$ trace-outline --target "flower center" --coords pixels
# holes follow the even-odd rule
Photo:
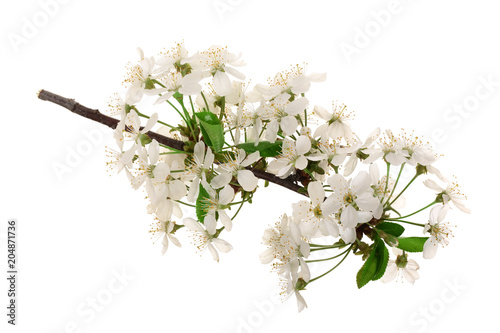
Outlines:
[[[349,205],[352,205],[354,203],[355,197],[355,196],[350,193],[348,193],[348,194],[344,196],[344,202]]]
[[[323,218],[322,211],[320,205],[317,205],[313,210],[314,216],[319,219]]]

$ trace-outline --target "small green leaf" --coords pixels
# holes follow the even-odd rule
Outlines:
[[[358,272],[356,278],[356,280],[358,288],[361,288],[371,281],[377,272],[378,262],[377,258],[376,257],[374,249],[371,253],[366,260],[364,264]]]
[[[216,115],[210,112],[199,112],[195,114],[199,121],[201,126],[201,131],[207,145],[211,147],[217,152],[221,150],[223,146],[224,142],[224,135],[223,126],[221,122]]]
[[[385,273],[389,259],[389,252],[387,248],[382,241],[380,241],[377,246],[376,252],[377,251],[378,262],[377,271],[373,278],[371,279],[374,281],[380,279]]]
[[[384,275],[387,265],[389,258],[389,253],[383,241],[378,237],[374,240],[373,248],[361,269],[358,272],[356,278],[358,288],[361,288],[369,282],[373,280],[374,281],[380,279]]]
[[[379,230],[381,230],[388,234],[398,237],[403,233],[405,229],[400,224],[389,222],[384,222],[379,224],[375,227]]]
[[[282,150],[282,141],[278,141],[273,143],[266,141],[261,141],[255,147],[255,143],[251,142],[247,143],[243,143],[236,146],[239,148],[244,149],[247,154],[250,154],[256,151],[259,151],[261,157],[274,157],[280,155]]]
[[[398,248],[405,251],[410,252],[423,252],[423,248],[426,241],[427,241],[428,237],[402,237],[404,238],[399,238],[399,243]]]
[[[207,214],[207,212],[203,209],[204,201],[209,198],[210,198],[210,196],[203,186],[201,185],[203,184],[199,184],[199,193],[198,197],[196,201],[196,214],[199,222],[204,223],[204,219]]]

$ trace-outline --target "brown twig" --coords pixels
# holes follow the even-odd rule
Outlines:
[[[101,113],[96,109],[91,109],[78,103],[73,99],[63,97],[45,90],[41,90],[38,95],[39,99],[57,104],[69,110],[74,113],[102,124],[114,129],[115,129],[119,121],[116,119],[105,115]],[[272,174],[262,170],[247,168],[252,171],[256,177],[265,180],[306,196],[308,195],[303,191],[303,187],[297,184],[290,178],[282,179]],[[151,131],[145,133],[152,139],[154,139],[162,144],[180,151],[184,151],[184,142],[167,137]]]

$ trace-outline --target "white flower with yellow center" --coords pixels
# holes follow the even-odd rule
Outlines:
[[[309,183],[307,188],[310,201],[302,200],[297,203],[292,204],[293,212],[293,217],[300,222],[301,233],[306,236],[313,237],[321,230],[327,235],[331,235],[335,237],[339,235],[338,227],[331,216],[336,211],[340,208],[340,204],[334,201],[334,197],[325,198],[325,192],[322,183],[318,181]]]
[[[168,198],[175,200],[179,200],[187,195],[187,189],[185,183],[178,179],[179,175],[178,173],[171,173],[171,167],[167,163],[161,162],[156,165],[152,171],[153,177],[150,181],[146,182],[146,190],[151,201],[155,204]],[[173,163],[174,169],[177,164],[175,160]]]
[[[284,141],[283,139],[282,150],[282,154],[275,160],[270,163],[267,170],[274,173],[281,178],[287,178],[294,170],[294,168],[301,170],[305,169],[308,164],[307,158],[304,155],[310,151],[311,147],[311,142],[308,136],[299,136],[295,142],[287,137]]]
[[[152,129],[156,123],[158,119],[158,113],[153,113],[147,122],[145,126],[141,130],[141,121],[136,111],[132,109],[117,125],[114,132],[114,137],[118,145],[121,145],[124,140],[132,141],[137,149],[139,153],[143,146],[151,141],[147,136],[146,133]]]
[[[268,264],[274,261],[273,268],[279,275],[290,275],[293,281],[297,281],[297,275],[299,266],[308,266],[304,259],[308,257],[310,253],[310,247],[308,243],[304,241],[299,227],[293,218],[284,214],[279,222],[277,222],[273,228],[266,229],[263,236],[263,244],[269,247],[261,254],[260,259],[263,264]]]
[[[240,59],[242,55],[238,55],[228,52],[227,47],[212,46],[206,51],[200,53],[200,61],[209,71],[213,78],[212,84],[215,91],[219,96],[225,96],[231,93],[233,88],[228,74],[240,80],[244,80],[246,77],[232,66],[238,67],[244,65],[244,62]]]
[[[381,157],[381,155],[374,159],[370,162],[366,162],[366,160],[369,156],[371,154],[379,152],[379,150],[374,148],[374,144],[375,140],[379,137],[381,129],[377,128],[368,136],[366,140],[362,143],[360,139],[356,136],[357,140],[350,150],[351,155],[344,167],[344,171],[343,175],[346,177],[352,174],[357,166],[358,160],[362,160],[364,164],[368,163],[372,163],[376,159]]]
[[[307,157],[309,160],[316,161],[327,161],[327,163],[337,167],[341,165],[344,161],[351,150],[351,148],[341,146],[335,139],[332,143],[328,142],[319,142],[317,151]]]
[[[412,284],[414,284],[415,280],[419,279],[419,275],[418,271],[419,267],[418,263],[412,259],[408,259],[408,254],[400,249],[393,247],[392,249],[393,253],[397,256],[395,260],[389,260],[386,270],[383,277],[381,279],[382,283],[387,283],[395,279],[396,277],[401,276],[403,277]]]
[[[340,217],[341,231],[348,235],[347,240],[342,237],[346,243],[351,243],[347,241],[352,241],[353,232],[359,223],[364,223],[370,221],[373,217],[380,218],[382,210],[380,208],[381,204],[379,200],[373,196],[373,190],[371,187],[371,177],[367,172],[363,171],[348,181],[340,174],[336,174],[326,180],[333,191],[332,197],[334,198],[335,202],[339,204],[340,212]]]
[[[125,169],[127,173],[133,168],[133,163],[132,161],[135,155],[136,149],[134,146],[127,150],[128,151],[123,151],[123,141],[119,144],[120,148],[120,152],[107,147],[106,154],[109,159],[106,163],[108,167],[110,172],[114,172],[119,173],[124,169]]]
[[[295,293],[297,298],[300,311],[306,306],[305,302],[298,289],[294,288],[298,285],[299,278],[306,282],[310,280],[310,273],[309,268],[304,258],[308,257],[310,253],[310,247],[308,243],[303,240],[299,227],[293,218],[284,214],[279,222],[277,222],[273,228],[266,229],[263,236],[263,243],[269,247],[260,255],[260,259],[263,264],[267,264],[272,263],[273,270],[279,274],[283,291],[281,294],[286,298]]]
[[[271,121],[267,124],[266,139],[271,142],[275,142],[280,127],[284,134],[288,136],[293,134],[297,130],[298,122],[296,116],[301,114],[307,107],[309,102],[306,97],[301,97],[291,102],[288,101],[290,95],[286,94],[282,94],[276,98],[266,106],[264,108],[264,119]]]
[[[445,204],[451,201],[458,209],[466,213],[471,213],[470,209],[466,208],[463,202],[466,198],[464,194],[461,193],[458,183],[449,181],[442,176],[441,177],[447,184],[446,188],[441,187],[437,183],[430,179],[423,182],[425,186],[431,189],[436,191],[438,196],[441,196],[444,204]]]
[[[215,232],[211,233],[203,227],[203,225],[197,221],[191,218],[185,218],[183,221],[186,227],[193,232],[193,241],[199,252],[202,253],[208,248],[212,255],[214,260],[218,262],[219,260],[219,255],[217,251],[218,250],[224,253],[227,253],[234,248],[226,241],[216,237]]]
[[[163,256],[166,252],[169,245],[169,241],[173,243],[176,247],[181,247],[179,240],[174,236],[174,232],[175,222],[168,220],[164,221],[157,217],[155,223],[152,224],[150,232],[155,242],[161,238],[162,238],[162,246],[163,244],[162,253]]]
[[[246,131],[247,129],[252,130],[249,128],[253,123],[253,112],[250,110],[251,106],[243,101],[238,104],[237,108],[236,113],[233,113],[230,108],[226,110],[226,125],[229,130],[235,130],[234,137],[234,144],[238,145],[240,142],[242,134],[242,130]]]
[[[199,82],[202,80],[201,72],[195,72],[182,76],[182,74],[178,72],[170,72],[162,75],[157,78],[158,81],[162,83],[164,87],[155,89],[153,90],[157,94],[161,94],[161,96],[156,100],[155,105],[160,104],[164,102],[169,99],[177,92],[184,95],[196,95],[200,93],[202,89],[202,87]]]
[[[186,64],[190,59],[188,55],[188,52],[184,45],[184,41],[180,43],[176,43],[176,45],[172,48],[170,50],[161,52],[157,62],[158,67],[155,71],[155,73],[159,73],[167,71],[176,70],[180,69],[181,66]]]
[[[217,213],[221,222],[227,231],[231,231],[232,227],[232,220],[226,213],[225,209],[229,208],[229,204],[234,200],[235,193],[232,187],[228,185],[226,185],[218,192],[213,189],[204,179],[201,182],[204,189],[208,192],[209,196],[208,198],[203,198],[200,204],[201,209],[206,215],[204,221],[205,227],[210,234],[214,234],[216,230],[216,213]]]
[[[155,87],[151,77],[154,69],[155,63],[154,57],[145,58],[142,49],[138,48],[140,63],[136,65],[130,67],[128,70],[127,76],[124,81],[124,86],[129,86],[128,90],[126,94],[126,100],[133,104],[137,104],[142,98],[144,93],[151,95],[156,94],[151,90]]]
[[[249,166],[257,161],[260,157],[260,153],[257,151],[247,156],[243,149],[240,149],[235,152],[233,157],[229,154],[225,154],[227,162],[220,165],[218,170],[220,173],[211,181],[211,185],[216,189],[226,186],[234,176],[238,182],[245,191],[254,191],[258,183],[258,178],[254,175],[252,171],[245,169]]]
[[[346,142],[350,142],[354,140],[354,137],[350,125],[346,122],[352,118],[352,112],[347,112],[347,105],[332,103],[332,113],[328,112],[325,108],[318,106],[314,106],[314,113],[326,122],[326,123],[319,126],[314,133],[314,137],[321,137],[322,142],[327,142],[329,138],[336,140],[344,138]]]
[[[149,145],[148,149],[142,149],[139,154],[139,157],[135,163],[136,168],[134,168],[132,173],[134,177],[131,181],[132,186],[136,191],[147,180],[150,186],[153,178],[155,177],[154,172],[159,156],[159,143],[154,139]]]
[[[199,141],[194,147],[193,160],[188,167],[189,171],[186,177],[193,177],[192,184],[191,182],[187,198],[188,201],[193,202],[198,195],[199,191],[199,185],[202,178],[206,171],[210,169],[214,161],[214,155],[210,147],[206,147],[203,141]]]
[[[442,223],[445,217],[449,210],[449,205],[442,205],[434,206],[431,210],[429,220],[424,229],[424,233],[430,233],[430,236],[424,245],[423,254],[424,259],[431,259],[436,255],[437,251],[438,245],[447,246],[449,243],[449,239],[453,237],[452,231],[450,227],[449,223]]]
[[[379,137],[378,144],[379,148],[366,149],[365,153],[371,155],[365,159],[364,163],[371,163],[380,158],[382,158],[388,163],[394,166],[398,166],[402,164],[407,162],[410,157],[409,151],[405,149],[405,143],[400,137],[396,137],[391,130],[387,129],[382,137]]]
[[[402,149],[407,151],[409,156],[407,159],[407,163],[413,166],[419,164],[425,166],[429,166],[436,161],[438,157],[433,151],[430,146],[429,142],[424,142],[421,137],[415,136],[414,133],[408,134],[404,131],[401,132],[400,138],[402,142]]]
[[[281,94],[286,93],[292,96],[299,95],[308,92],[312,82],[322,82],[326,80],[326,73],[314,73],[307,75],[305,73],[305,66],[301,66],[297,64],[289,69],[278,73],[272,78],[268,80],[269,85],[256,84],[255,90],[261,94],[267,99],[270,100]]]

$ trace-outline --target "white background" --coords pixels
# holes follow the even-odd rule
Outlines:
[[[392,8],[389,1],[266,1],[262,0],[180,1],[62,1],[47,20],[39,1],[27,0],[1,4],[0,19],[2,30],[2,92],[1,233],[2,271],[6,270],[5,234],[7,218],[19,219],[19,266],[18,327],[6,325],[6,279],[0,283],[1,325],[11,332],[256,332],[343,331],[430,332],[480,330],[496,327],[498,308],[488,301],[498,298],[496,230],[498,218],[496,147],[500,100],[500,60],[498,7],[494,1],[401,1],[382,28],[373,14]],[[105,168],[104,146],[113,144],[110,131],[52,104],[37,100],[36,92],[43,88],[74,99],[89,107],[105,109],[110,96],[120,89],[127,61],[136,61],[138,45],[151,55],[183,39],[191,53],[214,44],[228,45],[231,51],[242,52],[248,65],[242,70],[254,84],[293,64],[307,62],[310,72],[328,72],[327,82],[314,85],[309,97],[313,104],[329,105],[332,99],[342,101],[357,113],[352,128],[363,138],[376,127],[413,130],[433,139],[435,148],[445,155],[438,165],[446,175],[456,175],[473,214],[453,214],[450,221],[458,226],[449,247],[439,250],[436,258],[427,262],[418,255],[421,279],[412,286],[407,283],[372,283],[357,291],[354,277],[362,262],[354,256],[332,274],[314,283],[303,293],[310,307],[298,315],[294,298],[283,304],[270,303],[277,288],[277,277],[259,262],[261,235],[299,197],[277,188],[260,189],[252,206],[245,206],[232,232],[225,237],[235,248],[216,264],[206,252],[201,258],[183,236],[183,249],[171,248],[163,258],[158,244],[152,245],[148,232],[152,217],[146,214],[144,192],[133,192],[123,174],[110,177]],[[54,163],[64,163],[70,151],[87,140],[86,131],[106,133],[91,146],[91,152],[59,179],[54,170]],[[91,309],[86,303],[95,296],[106,302],[98,312]],[[359,46],[356,54],[346,58],[341,45]],[[130,279],[121,284],[114,276],[124,271]],[[424,199],[416,195],[414,207],[425,204],[432,195]],[[359,31],[369,29],[370,37],[362,43]],[[26,31],[28,22],[39,24],[37,31]],[[466,110],[461,114],[450,110],[455,104]],[[488,88],[481,80],[497,82]],[[418,217],[425,224],[426,214]]]

